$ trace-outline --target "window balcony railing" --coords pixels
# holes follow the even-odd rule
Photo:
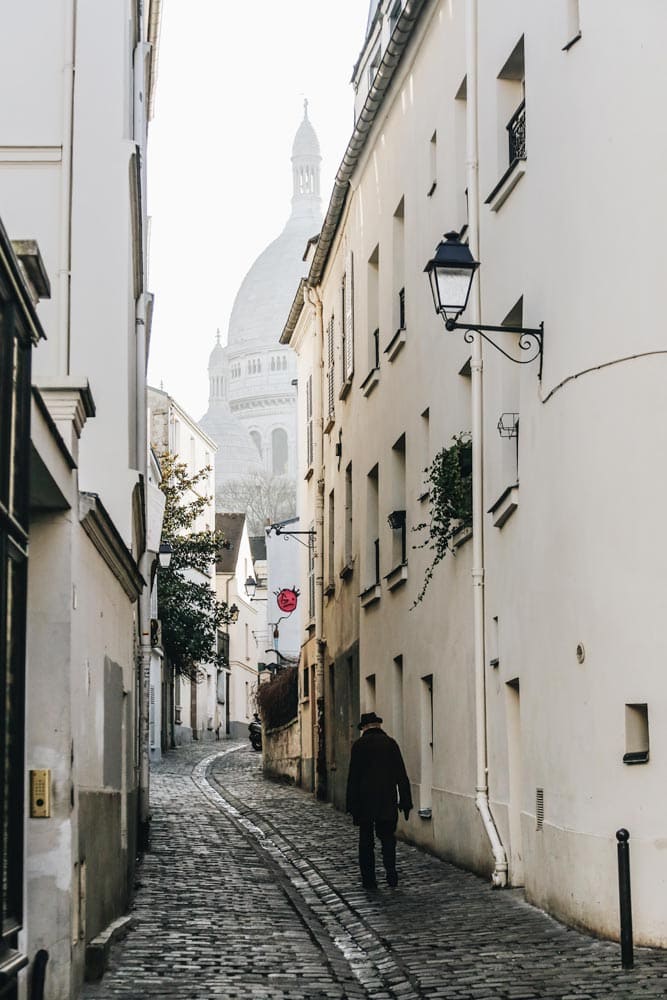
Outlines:
[[[509,148],[509,164],[512,165],[516,160],[526,160],[526,132],[525,101],[522,101],[507,125]]]

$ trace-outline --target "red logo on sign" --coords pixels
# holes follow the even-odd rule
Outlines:
[[[288,614],[293,612],[297,607],[299,592],[296,588],[284,588],[278,592],[276,597],[278,608],[283,612]]]

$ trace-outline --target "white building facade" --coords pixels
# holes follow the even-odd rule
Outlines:
[[[667,946],[664,780],[666,683],[660,666],[667,653],[660,603],[665,590],[664,568],[654,556],[667,542],[660,506],[665,473],[657,459],[665,445],[664,351],[658,322],[665,205],[653,195],[667,151],[667,135],[655,97],[667,82],[657,40],[667,26],[667,11],[651,2],[632,12],[597,0],[550,4],[410,0],[372,3],[367,37],[355,72],[356,122],[305,283],[298,290],[281,339],[299,352],[301,518],[317,528],[316,552],[303,558],[301,582],[313,592],[301,673],[305,733],[311,741],[311,787],[320,779],[333,802],[343,805],[341,781],[358,710],[376,710],[403,748],[417,808],[400,834],[502,884],[525,885],[527,898],[564,920],[606,936],[618,936],[616,830],[630,829],[636,941]],[[483,262],[463,321],[544,329],[544,356],[529,363],[513,333],[496,335],[508,359],[477,336],[471,346],[436,317],[424,269],[443,233],[457,230]],[[480,495],[473,536],[464,531],[436,570],[423,600],[416,603],[430,559],[414,527],[429,520],[430,498],[423,471],[455,435],[473,432],[473,497]],[[645,263],[629,292],[616,220],[631,217]],[[312,704],[323,699],[326,732],[319,755]],[[621,62],[647,98],[636,105],[617,71]],[[317,639],[327,642],[318,660]]]
[[[217,669],[214,663],[198,663],[199,679],[196,683],[189,678],[176,673],[165,656],[151,676],[151,706],[161,705],[161,750],[199,740],[216,739],[221,723],[217,695]],[[215,531],[214,490],[214,469],[216,445],[165,390],[148,387],[148,397],[150,440],[159,460],[160,455],[167,453],[185,466],[190,478],[207,468],[211,470],[196,487],[198,496],[204,495],[209,501],[193,526],[192,531]],[[215,590],[215,570],[213,564],[207,576],[194,569],[186,571],[197,583],[205,583]],[[157,744],[153,743],[153,757],[157,758]]]
[[[31,286],[42,302],[36,307],[47,338],[34,352],[31,418],[30,551],[27,610],[23,923],[13,945],[29,962],[19,975],[18,997],[27,997],[35,954],[47,951],[46,994],[56,1000],[77,997],[96,937],[126,910],[132,888],[136,856],[148,833],[147,687],[142,683],[150,655],[150,611],[146,586],[156,552],[148,549],[145,379],[152,304],[146,281],[146,214],[145,155],[156,73],[160,4],[102,3],[89,7],[66,0],[29,5],[6,5],[3,15],[1,78],[8,98],[0,110],[0,201],[5,224],[13,237],[35,239],[41,252],[26,257]]]

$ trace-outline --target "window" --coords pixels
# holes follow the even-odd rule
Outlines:
[[[454,115],[454,144],[448,151],[450,168],[455,178],[456,190],[456,218],[460,223],[459,228],[460,232],[468,223],[467,172],[467,77],[464,77],[455,96]],[[451,157],[455,158],[453,163]]]
[[[327,413],[330,425],[333,421],[334,417],[334,396],[335,374],[335,355],[334,334],[335,326],[333,312],[327,327],[327,342],[326,346],[327,358]]]
[[[365,677],[365,707],[364,711],[369,712],[376,711],[376,678],[374,673]]]
[[[381,53],[379,45],[375,52],[374,52],[369,65],[368,76],[368,88],[371,89],[374,80],[381,61]]]
[[[406,329],[405,316],[405,290],[404,286],[405,274],[405,231],[404,208],[404,198],[401,198],[393,216],[393,280],[395,292],[394,297],[394,331]]]
[[[334,491],[329,492],[328,505],[328,583],[331,588],[334,584],[334,577],[335,567],[334,563],[335,555],[335,502]]]
[[[392,534],[392,567],[405,564],[407,560],[406,515],[406,439],[404,433],[392,447],[392,515],[392,521],[390,525]]]
[[[566,0],[566,42],[563,47],[563,51],[568,51],[581,37],[579,0]]]
[[[428,197],[432,196],[437,186],[437,132],[434,131],[429,144],[429,186],[427,192]]]
[[[524,38],[522,35],[498,75],[499,86],[498,97],[498,105],[501,115],[501,135],[500,142],[501,150],[500,163],[511,168],[517,161],[526,159],[525,80]],[[503,155],[503,144],[506,150]]]
[[[403,656],[399,655],[393,658],[393,733],[393,737],[401,744],[403,740]]]
[[[393,33],[395,27],[400,17],[402,6],[401,0],[396,0],[391,8],[389,16],[389,26],[390,34]]]
[[[277,428],[273,430],[271,438],[272,452],[272,470],[274,475],[286,475],[288,472],[288,443],[287,432],[282,428]]]
[[[353,255],[350,251],[347,256],[347,263],[346,270],[342,280],[342,334],[343,384],[347,383],[352,377],[354,366],[354,291],[353,268]]]
[[[380,584],[380,551],[379,528],[379,470],[377,465],[368,473],[367,480],[366,557],[366,577],[369,586]]]
[[[306,387],[306,463],[308,469],[313,465],[313,405],[312,374],[308,376]]]
[[[625,704],[626,751],[622,761],[627,764],[636,764],[649,762],[649,731],[648,708],[646,703]]]
[[[369,332],[369,369],[378,368],[380,363],[379,354],[379,246],[376,245],[368,261],[367,274],[367,328]]]
[[[302,698],[305,700],[309,699],[309,667],[305,666],[302,673]]]
[[[309,618],[312,620],[315,616],[315,553],[314,534],[308,535],[308,586],[309,608]],[[311,523],[311,530],[314,530],[314,524]]]
[[[256,430],[250,431],[250,436],[257,450],[260,460],[263,456],[263,453],[261,437],[260,433]]]
[[[344,558],[345,566],[351,566],[353,554],[352,549],[353,541],[352,534],[353,520],[352,497],[352,462],[346,467],[345,474],[345,526],[344,549]]]
[[[420,814],[425,818],[430,818],[432,803],[434,727],[433,706],[433,675],[428,675],[421,678],[421,772],[420,795]]]

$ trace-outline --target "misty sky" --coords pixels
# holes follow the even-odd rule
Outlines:
[[[155,117],[151,125],[149,150],[150,286],[156,297],[149,371],[150,383],[163,386],[197,420],[207,410],[207,360],[219,326],[224,340],[235,293],[254,259],[282,229],[289,215],[292,186],[290,156],[294,134],[303,116],[303,98],[309,97],[309,115],[318,133],[323,157],[322,176],[323,211],[353,124],[352,68],[362,46],[368,7],[367,0],[252,0],[164,0]]]

